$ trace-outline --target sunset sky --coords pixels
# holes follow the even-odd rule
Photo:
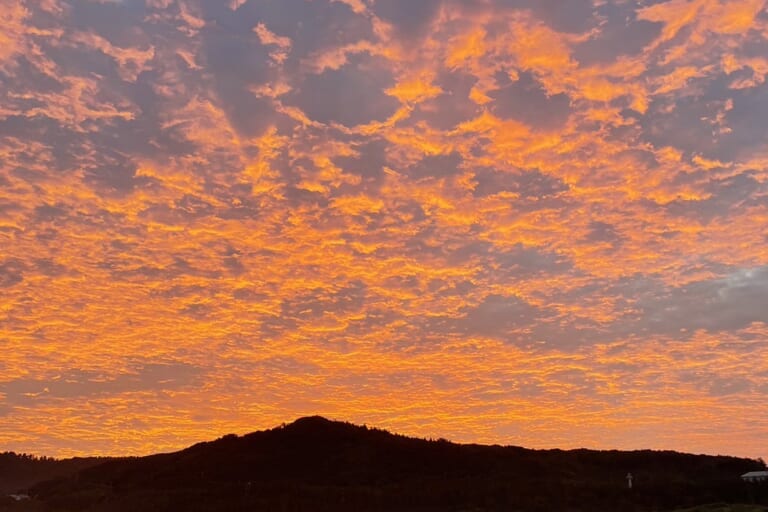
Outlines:
[[[241,434],[315,414],[421,437],[536,447],[646,448],[768,457],[768,5],[758,0],[0,0],[0,449],[55,456],[137,454],[174,450],[231,432]]]

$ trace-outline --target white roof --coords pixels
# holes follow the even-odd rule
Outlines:
[[[742,477],[768,477],[768,471],[752,471],[742,475]]]

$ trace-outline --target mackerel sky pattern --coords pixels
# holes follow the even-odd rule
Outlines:
[[[0,449],[50,455],[139,454],[176,449],[230,432],[245,433],[311,414],[382,427],[409,435],[538,447],[651,448],[762,457],[768,429],[768,17],[764,0],[35,0],[0,0],[0,383]]]

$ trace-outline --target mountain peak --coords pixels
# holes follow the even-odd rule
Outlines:
[[[300,418],[289,424],[283,426],[274,430],[283,432],[292,436],[298,436],[313,439],[320,437],[331,437],[335,438],[342,437],[356,436],[366,431],[367,428],[347,422],[333,420],[317,415]]]
[[[322,416],[318,415],[308,416],[299,418],[294,421],[286,426],[286,428],[295,427],[308,427],[327,426],[335,423],[339,424],[343,423],[336,421],[330,420]]]
[[[307,416],[276,428],[199,444],[179,452],[138,458],[116,459],[79,471],[77,478],[41,483],[30,490],[50,511],[61,510],[57,504],[73,504],[66,509],[75,512],[113,512],[119,510],[191,510],[213,512],[224,510],[311,510],[320,512],[370,510],[567,510],[586,512],[609,510],[673,510],[708,502],[744,499],[768,501],[768,496],[744,494],[748,491],[758,493],[758,487],[745,488],[739,476],[748,471],[762,469],[763,464],[753,460],[650,451],[533,450],[517,447],[464,445],[417,439],[319,416]],[[627,493],[625,474],[632,472],[636,488]]]

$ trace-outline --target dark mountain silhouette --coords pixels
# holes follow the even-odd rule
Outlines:
[[[47,457],[39,457],[27,454],[19,454],[12,452],[2,452],[0,456],[0,495],[9,493],[30,487],[38,482],[58,478],[66,477],[86,468],[105,462],[108,459],[95,457],[87,458],[73,458],[59,460]]]
[[[764,467],[761,461],[731,457],[695,455],[666,451],[531,450],[518,447],[460,445],[441,440],[414,439],[363,426],[311,417],[283,426],[242,436],[228,435],[214,441],[197,444],[179,452],[136,458],[112,459],[62,478],[37,484],[30,491],[36,498],[28,503],[7,505],[9,510],[73,511],[224,511],[247,510],[272,511],[555,511],[642,511],[665,510],[717,502],[764,502],[768,498],[765,486],[744,484],[738,475]],[[627,489],[626,473],[634,474],[634,489]]]

